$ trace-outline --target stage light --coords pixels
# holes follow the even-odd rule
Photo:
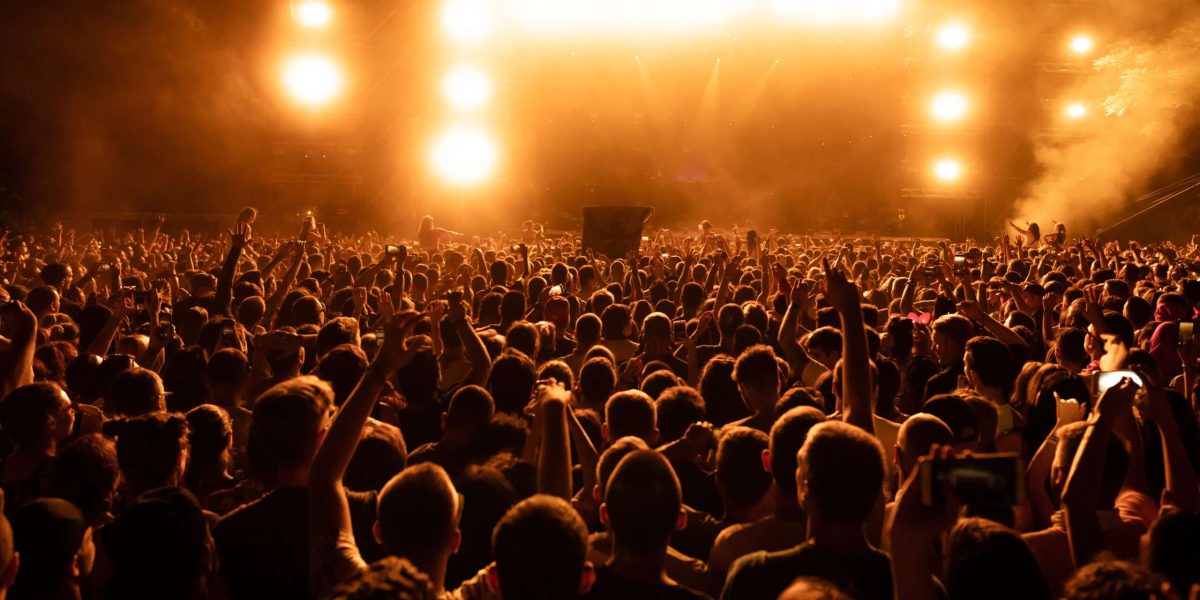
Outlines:
[[[937,44],[944,49],[952,52],[960,50],[969,44],[971,36],[971,31],[965,24],[959,23],[948,23],[940,28],[936,35]]]
[[[1068,104],[1065,110],[1065,113],[1068,118],[1075,119],[1081,119],[1088,115],[1088,111],[1086,105],[1080,102],[1073,102]]]
[[[306,0],[298,5],[295,9],[295,15],[300,24],[306,27],[314,29],[318,29],[326,27],[332,19],[332,11],[329,5],[325,2],[321,0]]]
[[[934,176],[940,181],[948,183],[957,181],[961,178],[963,170],[961,163],[953,159],[941,159],[934,164],[933,171]]]
[[[477,0],[449,0],[443,7],[441,14],[442,25],[446,33],[456,41],[464,43],[476,43],[484,40],[491,35],[494,25],[493,20],[494,16],[488,3]]]
[[[285,86],[295,99],[301,103],[315,106],[327,103],[336,97],[342,90],[342,74],[334,62],[327,57],[315,54],[296,56],[285,66],[283,77]]]
[[[935,96],[931,106],[931,111],[934,118],[938,121],[947,123],[961,120],[966,115],[968,108],[968,102],[965,95],[957,91],[944,91]]]
[[[1085,55],[1091,52],[1093,48],[1093,41],[1091,37],[1086,35],[1080,35],[1071,39],[1070,44],[1070,48],[1073,53],[1081,55]]]
[[[492,174],[498,160],[498,147],[493,138],[486,132],[471,126],[459,125],[444,132],[434,143],[431,155],[433,166],[437,174],[448,183],[459,186],[470,186],[479,184]]]
[[[478,108],[483,105],[491,98],[492,86],[490,78],[480,69],[470,66],[460,66],[449,72],[443,79],[443,91],[448,101],[453,105],[460,108],[469,109]]]
[[[790,21],[805,22],[821,25],[829,25],[851,23],[876,23],[891,20],[900,12],[901,0],[774,0],[772,4],[773,12],[779,17]]]

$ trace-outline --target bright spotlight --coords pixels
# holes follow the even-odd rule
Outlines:
[[[475,43],[485,40],[493,31],[493,15],[487,3],[477,0],[449,0],[443,7],[441,14],[442,25],[446,33],[455,40],[464,43]]]
[[[321,0],[306,0],[298,5],[295,9],[295,15],[297,19],[303,26],[314,29],[322,28],[328,25],[332,18],[332,11],[329,5],[325,2]]]
[[[494,171],[498,158],[498,148],[494,140],[488,133],[471,126],[460,125],[452,128],[445,132],[435,141],[431,155],[433,166],[438,175],[450,184],[462,186],[478,185]]]
[[[456,107],[467,109],[472,109],[480,107],[488,101],[492,92],[492,85],[490,79],[484,72],[477,68],[469,66],[461,66],[447,73],[443,80],[443,91],[448,101]]]
[[[1072,119],[1081,119],[1087,115],[1088,111],[1086,105],[1080,102],[1073,102],[1068,104],[1065,110],[1066,116]]]
[[[955,91],[947,91],[939,93],[935,96],[931,106],[931,110],[934,118],[941,122],[953,122],[961,120],[966,114],[968,109],[968,103],[966,98],[962,93]]]
[[[961,178],[963,170],[962,166],[957,160],[951,159],[941,159],[934,164],[933,171],[936,178],[943,182],[954,182]]]
[[[302,104],[315,105],[325,104],[336,97],[342,90],[342,74],[334,62],[325,56],[313,54],[295,57],[285,66],[283,77],[284,84],[293,97]]]
[[[936,38],[937,44],[942,48],[952,52],[960,50],[970,43],[971,31],[965,24],[959,23],[950,23],[943,26],[937,31]]]
[[[1091,37],[1086,35],[1080,35],[1071,39],[1070,44],[1070,48],[1073,53],[1081,55],[1085,55],[1091,52],[1093,48],[1093,41]]]

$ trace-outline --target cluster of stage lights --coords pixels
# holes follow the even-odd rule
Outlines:
[[[944,125],[956,124],[968,117],[971,110],[971,104],[966,94],[958,89],[945,89],[934,93],[929,104],[929,116],[937,123]],[[951,21],[941,25],[933,33],[933,41],[943,52],[956,53],[965,50],[972,41],[972,31],[969,25],[960,21]],[[951,183],[959,181],[964,175],[964,165],[955,157],[940,157],[933,162],[931,170],[933,176],[938,182]],[[1094,43],[1091,37],[1085,34],[1081,34],[1068,38],[1066,46],[1069,53],[1077,57],[1085,57],[1091,53],[1094,47]],[[1086,103],[1079,101],[1069,101],[1063,105],[1062,116],[1069,120],[1081,120],[1088,116],[1089,111]]]
[[[343,73],[337,62],[330,55],[317,51],[305,51],[290,58],[284,66],[282,76],[284,86],[296,102],[304,106],[314,108],[327,104],[335,99],[341,94],[343,86]],[[330,5],[323,0],[301,0],[291,5],[292,14],[298,25],[306,30],[319,31],[328,28],[334,20],[334,13]]]
[[[500,151],[497,141],[489,130],[477,122],[480,114],[490,101],[493,93],[492,77],[479,66],[468,60],[450,68],[441,79],[441,93],[457,120],[437,136],[432,143],[430,158],[434,172],[445,182],[455,187],[468,188],[480,185],[492,176],[498,163]],[[454,42],[460,56],[470,56],[476,50],[476,46],[490,36],[494,25],[488,8],[495,1],[471,0],[446,0],[441,9],[441,23],[449,39]]]

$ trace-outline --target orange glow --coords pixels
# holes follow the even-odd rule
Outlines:
[[[285,86],[294,98],[302,104],[315,106],[326,104],[338,96],[342,89],[342,73],[336,64],[326,56],[315,54],[296,56],[284,67],[283,80]]]
[[[1072,102],[1067,105],[1065,112],[1066,116],[1072,119],[1081,119],[1088,115],[1088,110],[1086,105],[1080,102]]]
[[[1073,38],[1072,38],[1069,45],[1072,52],[1079,55],[1086,55],[1090,53],[1094,47],[1094,43],[1091,37],[1086,35],[1079,35]]]
[[[947,123],[959,121],[963,119],[967,114],[969,105],[966,96],[960,92],[956,91],[944,91],[935,96],[931,106],[931,111],[933,116],[937,121]]]
[[[499,149],[493,137],[484,130],[469,125],[457,125],[444,132],[434,143],[431,154],[432,164],[435,171],[443,180],[452,185],[467,187],[478,185],[492,175],[498,161]]]
[[[490,99],[492,91],[492,84],[490,78],[480,69],[470,66],[460,66],[447,73],[443,80],[443,91],[448,101],[457,108],[472,109],[481,107]]]
[[[960,162],[954,159],[940,159],[934,164],[933,171],[934,176],[940,181],[948,183],[954,182],[962,178],[963,168]]]
[[[329,5],[325,2],[321,0],[307,0],[296,6],[294,14],[300,24],[308,28],[315,29],[319,29],[328,26],[332,19],[332,11]]]
[[[446,33],[457,42],[470,44],[482,42],[491,36],[494,28],[494,15],[490,4],[479,0],[449,0],[443,7],[441,14],[441,22]]]
[[[936,34],[936,39],[938,46],[948,51],[954,52],[962,49],[968,45],[971,39],[971,31],[965,24],[956,22],[946,24],[939,29]]]

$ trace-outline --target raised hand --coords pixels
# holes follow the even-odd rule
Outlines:
[[[1056,417],[1055,430],[1069,424],[1083,420],[1086,412],[1086,405],[1079,402],[1078,400],[1069,398],[1065,399],[1061,398],[1056,391],[1054,395],[1056,403]]]
[[[957,304],[957,312],[958,312],[969,319],[976,322],[982,322],[985,318],[984,312],[977,302],[970,301],[965,301]]]
[[[1102,417],[1115,419],[1128,412],[1132,406],[1139,388],[1129,377],[1125,377],[1118,383],[1110,387],[1101,394],[1097,402],[1096,410]]]
[[[231,239],[231,243],[236,247],[243,247],[251,238],[252,234],[250,224],[239,222],[227,231]]]
[[[374,360],[371,367],[385,374],[392,373],[408,364],[419,349],[418,345],[409,343],[409,338],[413,329],[423,318],[423,314],[413,311],[404,311],[394,316],[385,329],[385,340]]]
[[[856,284],[846,278],[845,274],[838,268],[832,268],[827,258],[822,258],[822,264],[825,274],[823,285],[823,290],[826,300],[841,313],[846,313],[851,311],[860,310],[861,300]]]

